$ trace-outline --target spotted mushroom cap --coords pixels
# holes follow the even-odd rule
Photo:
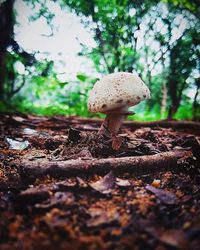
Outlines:
[[[117,73],[113,73],[108,75],[104,77],[100,80],[96,82],[91,91],[89,95],[88,104],[88,110],[93,113],[98,112],[104,112],[126,106],[130,107],[136,105],[141,101],[150,98],[150,92],[148,88],[141,79],[140,77],[135,75],[131,73],[123,72],[119,72]]]

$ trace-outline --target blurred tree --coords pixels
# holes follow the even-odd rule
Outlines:
[[[199,0],[163,0],[163,2],[167,2],[172,4],[178,8],[182,10],[187,10],[196,16],[196,18],[200,19],[200,5]]]
[[[193,102],[193,119],[195,120],[199,120],[200,118],[200,77],[196,79],[195,78],[196,91]]]
[[[15,23],[14,6],[14,0],[6,0],[0,4],[0,28],[1,32],[0,41],[1,46],[0,47],[0,99],[5,101],[11,98],[15,94],[25,85],[25,80],[24,76],[21,80],[21,83],[16,85],[16,79],[18,74],[13,67],[16,62],[21,62],[26,67],[33,65],[36,61],[34,55],[28,53],[21,48],[14,38],[14,27]]]
[[[7,70],[5,62],[6,58],[6,54],[8,46],[11,44],[11,41],[13,37],[14,18],[13,15],[13,8],[14,0],[8,0],[1,3],[0,4],[0,29],[1,33],[0,38],[0,100],[2,100],[4,95],[4,85],[6,77],[6,70]]]
[[[195,0],[191,2],[178,0],[169,1],[165,5],[159,1],[131,1],[127,0],[121,1],[112,1],[102,0],[101,1],[95,0],[88,1],[78,0],[63,0],[64,4],[81,17],[84,24],[92,30],[97,46],[90,51],[86,48],[83,53],[89,56],[94,62],[96,67],[99,72],[110,73],[116,71],[127,71],[131,72],[135,70],[138,72],[149,86],[151,90],[157,89],[164,95],[160,98],[160,104],[162,111],[166,110],[168,102],[169,108],[168,117],[171,118],[177,111],[181,102],[183,91],[188,87],[187,80],[197,66],[196,61],[198,59],[197,52],[197,46],[194,45],[195,39],[199,33],[196,26],[197,22],[191,15],[190,12],[196,16],[198,13]],[[141,29],[141,25],[145,23],[145,18],[149,22],[145,24],[147,28],[144,35],[144,47],[138,49],[138,34]],[[159,86],[157,81],[153,80],[152,73],[154,69],[158,65],[162,65],[163,70],[160,79],[162,78],[162,82]],[[152,98],[147,102],[150,110],[151,110],[157,101],[159,100],[152,90]],[[177,23],[176,16],[181,17],[182,21],[188,23],[193,23],[193,26],[187,27],[181,31],[181,22]],[[155,51],[155,42],[159,43],[159,49]],[[161,20],[163,27],[158,26],[158,20]],[[176,36],[177,29],[183,34]],[[145,65],[140,61],[143,56]],[[192,35],[195,30],[197,35]],[[163,12],[163,6],[166,7]],[[149,43],[150,39],[153,43]]]
[[[186,32],[186,35],[181,37],[177,42],[175,46],[171,49],[170,54],[170,64],[168,80],[169,88],[169,93],[171,100],[170,108],[169,109],[168,118],[172,118],[173,116],[177,111],[180,105],[182,97],[183,91],[188,87],[188,83],[187,81],[189,77],[190,77],[197,65],[197,49],[194,44],[193,41],[196,31],[191,30]]]
[[[86,54],[90,56],[94,62],[96,67],[99,72],[105,72],[110,73],[116,71],[126,71],[131,72],[136,69],[140,74],[142,70],[138,60],[140,56],[139,52],[137,51],[138,39],[138,35],[141,23],[145,15],[153,5],[154,5],[159,1],[155,0],[151,1],[147,0],[138,0],[134,1],[126,0],[110,0],[109,2],[106,0],[92,0],[88,1],[80,0],[62,0],[73,11],[82,18],[82,20],[86,27],[90,27],[91,31],[93,32],[97,47],[89,51],[85,48],[84,54]]]
[[[168,118],[172,118],[177,111],[181,102],[183,92],[188,86],[187,80],[194,72],[196,68],[199,76],[200,72],[200,54],[199,50],[200,42],[200,26],[198,20],[197,22],[193,20],[195,24],[184,32],[177,42],[177,44],[171,49],[169,58],[170,58],[170,67],[168,80],[170,99],[171,102],[168,115]],[[177,6],[179,12],[185,10],[191,12],[197,19],[200,19],[200,5],[198,0],[194,0],[190,1],[186,0],[167,0],[166,2],[173,3],[171,4],[167,5],[171,7],[171,11],[175,11],[177,14]],[[199,83],[199,79],[194,79],[196,87],[196,93],[193,102],[193,115],[194,119],[198,119],[200,114],[200,106],[198,102],[199,89],[200,87]]]
[[[144,57],[146,66],[145,68],[146,80],[153,90],[153,85],[156,84],[156,88],[159,88],[162,95],[161,99],[153,93],[152,98],[148,102],[150,109],[155,105],[156,101],[161,100],[161,116],[165,111],[167,106],[169,106],[168,111],[168,118],[172,118],[179,108],[182,98],[184,90],[188,88],[191,81],[187,80],[190,78],[194,79],[193,72],[199,68],[199,41],[200,29],[198,20],[185,9],[179,8],[170,3],[164,5],[161,3],[156,6],[148,13],[149,27],[146,31],[145,36]],[[163,80],[160,85],[152,79],[152,71],[158,66],[162,66],[162,72],[158,77]],[[151,47],[158,47],[152,51]],[[149,37],[150,43],[147,41]]]

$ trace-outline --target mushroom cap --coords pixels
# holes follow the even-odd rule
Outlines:
[[[137,104],[141,101],[150,98],[150,92],[148,88],[141,79],[140,77],[128,72],[117,72],[119,73],[114,73],[107,75],[100,80],[96,82],[91,91],[89,95],[88,102],[88,110],[93,113],[100,112],[104,113],[108,111],[124,107],[128,107],[133,106]]]

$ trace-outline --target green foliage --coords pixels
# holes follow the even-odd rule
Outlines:
[[[88,111],[87,106],[88,93],[97,79],[92,79],[84,74],[82,73],[77,73],[77,82],[65,82],[63,83],[59,82],[56,76],[53,72],[47,76],[43,76],[43,73],[48,63],[46,62],[41,62],[34,66],[36,66],[31,75],[26,77],[26,81],[28,82],[20,92],[16,94],[12,100],[11,105],[14,105],[17,110],[24,113],[33,113],[43,115],[53,115],[57,114],[62,115],[72,115],[91,116]],[[0,110],[5,110],[6,107],[0,106]]]
[[[200,18],[200,9],[199,0],[191,0],[193,1],[189,0],[163,0],[163,2],[170,3],[171,3],[177,7],[182,8],[188,10],[192,13],[197,17]]]
[[[92,59],[97,70],[103,73],[110,73],[116,71],[126,71],[139,70],[139,53],[136,49],[138,41],[134,34],[139,30],[142,19],[148,11],[157,1],[143,1],[139,0],[135,1],[126,0],[124,1],[116,1],[112,0],[108,2],[107,0],[100,0],[96,1],[92,0],[88,1],[80,0],[63,0],[63,6],[67,5],[73,11],[83,19],[84,26],[91,27],[89,31],[93,32],[97,47],[93,49],[84,48],[82,54],[87,56]],[[86,20],[83,18],[85,17],[89,18]]]

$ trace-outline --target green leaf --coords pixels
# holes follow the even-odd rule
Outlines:
[[[83,82],[85,82],[86,81],[88,77],[84,74],[80,74],[82,73],[76,75],[77,79]]]

